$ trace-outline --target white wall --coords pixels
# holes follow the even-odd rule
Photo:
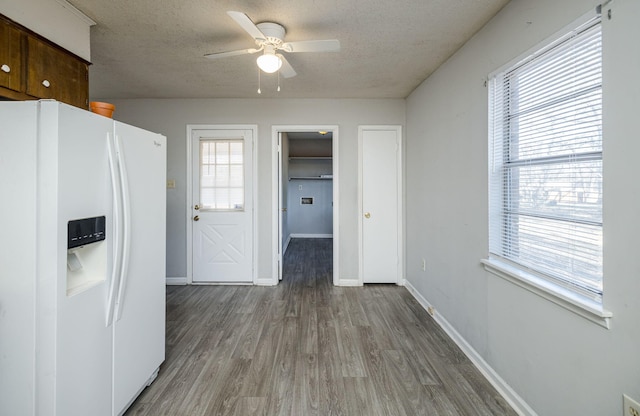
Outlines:
[[[166,135],[168,139],[168,179],[176,180],[176,188],[168,190],[167,223],[167,277],[185,277],[187,268],[186,247],[186,124],[258,124],[257,148],[258,166],[258,226],[256,236],[258,240],[258,278],[270,278],[272,270],[272,233],[277,233],[272,227],[272,189],[271,125],[338,125],[340,133],[339,145],[340,199],[340,278],[356,279],[358,275],[357,199],[357,128],[359,124],[405,124],[405,99],[356,100],[306,99],[157,99],[153,100],[110,100],[117,106],[113,117],[118,120]]]
[[[90,62],[90,26],[96,24],[66,1],[62,0],[0,0],[0,14],[4,15],[84,59]]]
[[[640,199],[640,166],[636,161],[640,148],[637,121],[640,114],[640,55],[637,44],[640,34],[640,2],[636,0],[615,0],[610,4],[613,20],[603,19],[604,65],[604,304],[614,315],[611,328],[607,330],[485,271],[479,261],[488,254],[487,150],[487,90],[483,84],[490,72],[526,51],[595,7],[598,2],[591,0],[536,1],[514,0],[446,63],[407,98],[406,146],[407,280],[540,416],[586,415],[597,416],[622,415],[622,393],[640,399],[640,303],[635,299],[640,292],[640,256],[638,250]],[[426,273],[421,268],[423,257],[427,262]]]

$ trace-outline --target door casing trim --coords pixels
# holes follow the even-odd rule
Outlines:
[[[278,166],[279,153],[278,144],[279,133],[296,132],[307,132],[330,131],[333,133],[332,140],[332,163],[333,185],[333,285],[340,286],[339,261],[339,240],[340,242],[339,200],[339,129],[337,125],[272,125],[272,162],[272,274],[270,282],[265,284],[278,285],[278,262],[280,258],[279,223],[279,214],[280,206],[278,186],[280,170]]]

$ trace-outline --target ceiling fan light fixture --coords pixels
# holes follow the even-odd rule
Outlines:
[[[260,69],[266,73],[273,73],[277,71],[281,68],[282,64],[282,60],[277,56],[273,53],[268,53],[270,52],[265,51],[265,53],[257,58],[257,64]]]

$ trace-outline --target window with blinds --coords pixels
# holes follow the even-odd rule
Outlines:
[[[490,76],[490,109],[489,248],[491,256],[545,279],[574,293],[601,304],[603,287],[602,246],[602,56],[601,27],[599,18],[590,21],[543,49],[521,61]]]
[[[200,194],[201,210],[244,210],[244,169],[243,150],[244,144],[242,139],[207,139],[200,141]]]

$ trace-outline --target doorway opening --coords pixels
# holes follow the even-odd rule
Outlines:
[[[339,239],[338,202],[338,126],[274,126],[272,130],[274,155],[273,166],[275,174],[273,184],[274,216],[273,223],[274,235],[273,248],[274,258],[273,279],[275,284],[283,278],[284,255],[293,239],[332,239],[333,277],[333,284],[338,285],[338,245]]]

